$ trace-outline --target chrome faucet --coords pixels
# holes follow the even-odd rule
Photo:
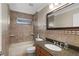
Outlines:
[[[56,45],[56,41],[54,41],[53,44]]]
[[[64,46],[64,43],[60,42],[59,46],[62,47],[63,44]]]
[[[66,42],[64,45],[65,50],[66,49],[68,48],[68,44]]]

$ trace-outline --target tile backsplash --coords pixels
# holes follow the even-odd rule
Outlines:
[[[56,40],[67,43],[72,45],[77,46],[79,47],[79,30],[47,30],[46,33],[46,37]]]

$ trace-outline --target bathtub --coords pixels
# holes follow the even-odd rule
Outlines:
[[[34,42],[32,41],[26,41],[28,42],[23,42],[19,43],[11,44],[9,48],[9,56],[18,56],[24,53],[26,53],[26,48],[30,46],[33,46],[34,44]]]

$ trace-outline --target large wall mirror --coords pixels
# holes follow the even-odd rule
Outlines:
[[[79,26],[79,3],[74,3],[70,4],[66,4],[58,8],[47,14],[46,19],[47,19],[46,24],[47,22],[47,29],[61,29],[74,28],[78,28]]]

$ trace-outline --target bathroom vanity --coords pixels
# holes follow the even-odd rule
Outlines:
[[[62,48],[62,51],[57,51],[51,50],[45,47],[44,45],[50,43],[47,41],[43,42],[45,41],[37,42],[36,45],[42,47],[42,49],[43,49],[48,52],[53,56],[79,56],[79,39],[79,35],[77,35],[78,32],[76,31],[79,31],[79,4],[71,3],[73,4],[67,4],[60,7],[54,10],[49,13],[47,13],[46,18],[46,31],[47,29],[46,35],[47,33],[46,37],[51,38],[51,41],[53,39],[58,41],[63,42],[67,44],[72,45],[70,47],[66,49]],[[74,31],[75,34],[73,34]],[[77,46],[78,48],[76,48]],[[68,32],[69,31],[71,32]]]
[[[63,50],[63,47],[61,51],[56,51],[49,49],[45,47],[45,44],[53,44],[51,42],[47,41],[37,41],[36,44],[36,55],[39,56],[79,56],[79,51],[76,51],[72,49],[68,48],[69,49],[64,49]]]

